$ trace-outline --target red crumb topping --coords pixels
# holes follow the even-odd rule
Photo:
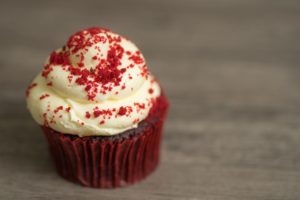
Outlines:
[[[139,118],[137,118],[133,120],[133,123],[138,123],[139,122]]]
[[[145,109],[145,104],[143,103],[134,103],[134,104],[136,107],[138,112],[143,109]]]
[[[56,113],[60,111],[61,110],[63,110],[63,106],[58,106],[54,111],[54,113]]]
[[[68,77],[67,77],[70,84],[72,82],[73,78],[73,76],[72,75],[68,75]]]
[[[149,88],[148,92],[150,93],[148,94],[153,94],[154,90],[151,88]]]
[[[71,107],[67,107],[65,110],[66,112],[70,112]]]
[[[143,64],[144,60],[140,51],[133,52],[125,51],[121,44],[122,39],[121,36],[113,36],[109,34],[110,30],[103,28],[92,27],[92,28],[85,29],[77,32],[68,39],[66,46],[64,46],[60,52],[53,51],[49,58],[49,63],[45,65],[41,75],[47,79],[50,72],[53,71],[53,67],[57,67],[59,66],[70,73],[68,80],[70,84],[74,77],[76,85],[84,86],[84,90],[86,93],[88,100],[93,101],[98,93],[105,94],[113,89],[113,87],[120,86],[120,82],[122,81],[122,77],[128,68],[133,68],[137,64]],[[84,64],[85,56],[83,52],[78,52],[81,50],[87,51],[89,47],[95,48],[101,52],[101,46],[94,44],[101,43],[108,43],[109,47],[106,58],[103,58],[98,54],[91,56],[95,64],[95,67],[88,70]],[[126,54],[132,62],[128,67],[120,69],[122,57]],[[79,62],[74,67],[71,63],[69,58],[71,54],[75,54],[79,58]],[[148,76],[147,66],[145,65],[141,67],[142,71],[141,75],[147,78]],[[121,89],[125,89],[126,85],[122,85]],[[129,73],[128,78],[131,79],[133,78]],[[46,85],[52,86],[52,81]]]
[[[133,64],[129,64],[131,65],[127,66],[127,70],[129,68],[133,68],[135,66]]]
[[[54,65],[64,65],[62,66],[68,65],[70,64],[69,57],[68,53],[66,52],[54,52],[56,51],[52,52],[50,56],[49,63],[53,64]]]
[[[98,107],[95,107],[93,111],[93,115],[95,118],[101,116],[105,117],[104,118],[112,116],[113,113],[112,112],[110,109],[105,109],[101,110],[100,111]]]
[[[89,119],[91,116],[92,115],[88,112],[86,112],[85,117]]]
[[[52,82],[48,82],[47,85],[48,86],[52,86],[54,84]]]
[[[48,127],[49,125],[47,118],[47,113],[43,113],[44,125],[44,126]]]
[[[129,59],[131,60],[136,64],[140,64],[144,62],[143,58],[142,58],[140,53],[138,50],[135,54],[130,56]]]
[[[121,88],[123,91],[126,87],[125,84],[123,84]]]
[[[93,27],[92,27],[90,28],[76,32],[75,34],[70,37],[67,43],[67,47],[71,49],[72,49],[72,53],[75,53],[82,49],[85,49],[86,47],[90,47],[94,44],[100,42],[105,42],[107,38],[96,34],[103,33],[105,33],[110,30],[101,28]],[[90,36],[86,41],[86,37],[85,36],[89,34]]]
[[[56,123],[55,119],[54,121],[55,116],[53,115],[51,118],[49,123],[57,124]]]
[[[63,52],[57,52],[53,51],[50,56],[49,60],[49,64],[48,64],[44,66],[44,70],[42,72],[42,76],[46,78],[47,78],[49,73],[53,70],[53,65],[61,65],[63,66],[70,65],[69,57],[69,53],[67,52],[61,51]]]
[[[119,44],[121,41],[121,37],[107,37],[109,41],[109,48],[106,59],[99,59],[99,61],[93,69],[89,70],[85,68],[82,61],[78,68],[70,65],[67,70],[73,75],[77,77],[75,81],[76,84],[85,86],[85,90],[87,94],[88,100],[93,100],[96,96],[98,92],[105,94],[107,90],[112,90],[112,86],[119,86],[122,79],[122,75],[126,70],[125,68],[121,69],[117,68],[121,65],[121,60],[123,56],[124,52],[123,47]],[[109,30],[97,28],[91,28],[78,32],[70,37],[67,46],[73,51],[70,53],[76,53],[79,49],[84,49],[93,45],[99,42],[105,42],[106,38],[102,36],[96,35],[99,33],[105,33]],[[98,56],[93,56],[92,59],[94,60],[98,60]],[[84,56],[82,53],[80,60],[84,60]],[[85,40],[87,34],[92,35]],[[99,84],[103,87],[98,91]],[[69,82],[71,79],[69,77]]]
[[[144,65],[143,67],[142,65],[141,71],[142,69],[141,75],[147,79],[149,74],[149,72],[146,65]]]
[[[25,96],[29,96],[30,92],[31,89],[37,86],[37,83],[33,83],[30,85],[29,86],[26,90],[25,94],[27,95]]]
[[[121,116],[126,114],[127,110],[126,107],[121,106],[119,109],[118,114],[118,115],[122,115]]]
[[[50,106],[51,106],[49,101],[48,100],[47,108],[47,112],[51,111],[50,110]]]
[[[47,66],[46,64],[42,72],[42,76],[47,78],[49,73],[53,70],[53,69],[49,63]]]
[[[103,120],[98,123],[100,124],[104,124],[106,122]]]
[[[46,98],[50,96],[49,94],[44,94],[42,95],[41,95],[39,99],[41,100]]]

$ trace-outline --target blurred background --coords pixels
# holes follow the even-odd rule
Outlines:
[[[297,199],[300,195],[300,60],[300,0],[227,0],[155,0],[99,1],[95,0],[79,1],[1,1],[0,12],[0,127],[1,131],[0,148],[0,199],[82,199],[86,198],[111,199],[230,199]],[[91,26],[107,27],[118,33],[126,36],[136,43],[143,53],[151,70],[161,82],[171,102],[171,109],[166,127],[162,152],[162,163],[155,173],[140,184],[124,189],[113,191],[85,189],[64,181],[57,176],[51,163],[43,136],[26,109],[24,91],[31,80],[41,69],[45,59],[51,51],[63,45],[71,34],[79,30]]]

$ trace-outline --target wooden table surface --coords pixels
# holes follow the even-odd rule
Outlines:
[[[296,0],[253,0],[249,1],[235,0],[224,1],[198,0],[105,1],[75,1],[67,3],[59,1],[15,1],[1,2],[0,15],[0,89],[1,93],[0,106],[0,200],[23,199],[69,200],[84,199],[119,199],[138,200],[142,199],[175,200],[234,200],[251,199],[274,200],[300,200],[300,46],[300,2]],[[125,188],[113,190],[93,189],[85,188],[65,181],[56,174],[48,153],[46,143],[40,130],[31,118],[26,108],[24,91],[30,81],[41,69],[44,60],[51,50],[61,46],[70,34],[82,28],[95,25],[107,27],[132,39],[143,51],[151,71],[158,77],[164,87],[171,102],[171,109],[166,126],[162,151],[162,161],[156,172],[139,184]]]

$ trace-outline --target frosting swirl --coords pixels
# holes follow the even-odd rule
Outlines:
[[[29,87],[27,93],[27,105],[33,117],[39,124],[49,126],[54,129],[63,133],[75,134],[80,136],[97,135],[111,135],[118,134],[128,129],[136,127],[139,122],[147,117],[153,101],[160,95],[160,87],[151,74],[148,72],[145,60],[138,48],[129,40],[107,29],[97,28],[90,28],[78,32],[71,36],[64,47],[52,52],[47,59],[43,70],[33,81]]]

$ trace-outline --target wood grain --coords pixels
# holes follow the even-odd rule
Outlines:
[[[300,62],[299,52],[300,18],[300,2],[295,0],[276,1],[260,0],[244,1],[198,0],[106,1],[100,2],[95,0],[66,2],[57,1],[10,1],[1,3],[0,14],[0,88],[1,92],[0,105],[0,199],[63,199],[123,199],[138,200],[142,199],[225,200],[257,199],[279,200],[283,199],[290,200],[299,199],[300,195]],[[155,173],[143,182],[134,186],[115,190],[101,190],[84,188],[65,181],[56,175],[48,154],[46,144],[40,130],[30,117],[25,105],[24,91],[30,81],[40,70],[44,60],[51,50],[63,44],[69,35],[79,29],[94,25],[105,26],[134,40],[142,50],[152,71],[162,83],[171,101],[171,110],[165,130],[161,165]]]

